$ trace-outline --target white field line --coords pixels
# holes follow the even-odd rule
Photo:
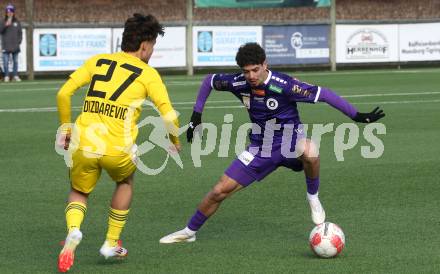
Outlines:
[[[327,76],[350,75],[363,75],[367,74],[369,75],[389,73],[402,74],[409,73],[407,74],[422,73],[439,73],[440,70],[436,69],[425,69],[427,70],[422,69],[420,70],[394,70],[362,71],[351,71],[321,72],[288,72],[291,74],[298,76]],[[59,84],[59,87],[31,89],[24,89],[22,90],[31,91],[58,90],[61,86],[61,85],[66,80],[45,80],[41,81],[25,81],[18,83],[0,83],[0,92],[10,92],[20,90],[19,86],[20,87],[30,85],[55,84]],[[192,80],[178,79],[170,77],[169,76],[169,80],[163,79],[166,85],[199,85],[204,75],[200,75],[200,79],[196,80]],[[8,90],[5,88],[12,88]]]
[[[352,102],[352,104],[357,105],[373,105],[396,104],[412,104],[435,103],[440,103],[440,99],[436,100],[416,100],[394,101],[385,101],[363,102]],[[37,112],[56,112],[58,108],[54,107],[44,107],[40,108],[26,108],[4,109],[0,109],[0,113],[14,113]],[[236,109],[243,108],[243,105],[232,105],[227,106],[205,106],[204,109]],[[176,107],[177,110],[184,110],[193,109],[192,106]],[[71,109],[75,111],[81,110],[82,106],[75,106]],[[233,102],[237,102],[236,100]]]

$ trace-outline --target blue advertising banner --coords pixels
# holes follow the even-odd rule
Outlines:
[[[329,25],[302,25],[298,26],[263,26],[263,46],[265,49],[268,62],[271,65],[311,64],[326,64],[330,62],[329,57]]]
[[[193,62],[194,66],[236,66],[235,56],[239,47],[248,42],[256,42],[261,44],[262,28],[261,26],[195,26],[193,29]]]
[[[33,38],[34,71],[65,71],[74,70],[83,64],[85,60],[96,54],[107,53],[111,53],[111,46],[112,34],[110,28],[74,28],[70,29],[58,28],[52,29],[34,29]]]

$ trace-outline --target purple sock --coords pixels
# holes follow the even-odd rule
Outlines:
[[[198,210],[196,212],[191,218],[187,225],[187,227],[193,231],[198,231],[208,218],[203,213]]]
[[[317,177],[313,179],[306,177],[307,192],[312,195],[316,194],[318,192],[319,186],[320,180],[319,182],[319,177]]]

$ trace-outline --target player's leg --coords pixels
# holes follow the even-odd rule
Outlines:
[[[307,189],[307,199],[309,203],[311,210],[312,220],[315,224],[319,224],[325,222],[325,212],[319,199],[318,194],[319,186],[320,182],[319,177],[320,162],[319,155],[316,145],[309,139],[304,138],[298,141],[296,148],[302,155],[298,158],[303,164],[306,181]]]
[[[226,198],[230,196],[234,193],[243,188],[243,186],[229,176],[224,174],[212,189],[206,195],[202,200],[193,216],[189,220],[187,225],[184,229],[171,234],[164,237],[160,239],[160,243],[192,242],[196,240],[195,234],[207,220],[211,216],[216,212],[220,205]]]
[[[237,191],[252,184],[255,180],[259,181],[275,170],[278,166],[273,160],[272,158],[264,158],[259,155],[252,155],[249,151],[245,151],[237,157],[226,170],[224,174],[208,194],[202,200],[193,216],[189,220],[186,228],[166,236],[160,239],[160,243],[165,243],[188,242],[195,241],[195,234],[201,227],[205,223],[207,219],[213,215],[223,201]]]
[[[106,259],[110,257],[118,257],[118,258],[127,256],[128,252],[126,249],[121,246],[120,236],[124,228],[130,209],[133,194],[134,172],[136,167],[131,160],[131,156],[128,155],[119,157],[105,156],[101,159],[100,163],[107,171],[112,178],[117,183],[114,191],[109,210],[108,224],[108,228],[105,241],[100,250],[100,252]]]
[[[70,171],[71,185],[71,190],[68,197],[68,203],[65,210],[66,222],[68,233],[58,259],[58,268],[60,272],[67,272],[74,263],[74,253],[82,238],[82,233],[80,228],[87,210],[87,200],[89,193],[93,190],[100,175],[101,171],[97,163],[97,159],[84,156],[83,151],[77,151],[72,155],[73,165]]]

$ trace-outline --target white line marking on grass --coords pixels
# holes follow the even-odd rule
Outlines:
[[[350,103],[356,105],[383,104],[408,104],[415,103],[413,104],[420,103],[440,103],[440,99],[438,100],[418,100],[396,101],[385,101],[363,102],[352,102]],[[54,107],[43,107],[41,108],[26,108],[4,109],[0,109],[0,113],[3,112],[5,113],[18,112],[22,113],[27,112],[56,112],[58,108]],[[243,105],[230,105],[228,106],[205,106],[205,109],[218,109],[239,108],[243,108]],[[178,107],[175,109],[180,110],[193,109],[192,105],[191,107]],[[81,110],[82,106],[74,106],[71,110]],[[180,102],[183,103],[190,103],[188,102]],[[232,101],[235,102],[237,101]]]
[[[440,92],[419,92],[415,93],[390,93],[372,94],[361,94],[345,95],[341,95],[341,97],[348,98],[367,97],[376,97],[395,96],[406,96],[425,95],[429,95],[440,94]]]
[[[239,102],[237,98],[236,100],[215,100],[207,102],[208,103],[215,103],[235,103]],[[172,102],[172,105],[189,105],[187,104],[194,105],[195,103],[195,101],[188,101],[184,102]]]
[[[387,101],[369,102],[353,102],[352,104],[358,105],[377,104],[402,104],[421,103],[439,103],[440,101],[440,100],[410,100],[406,101]]]

